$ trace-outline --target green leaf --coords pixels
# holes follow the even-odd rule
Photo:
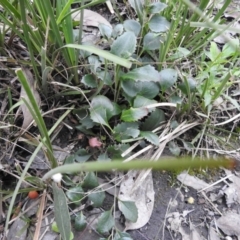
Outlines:
[[[169,100],[169,102],[178,104],[182,104],[183,98],[182,98],[177,95],[172,95]]]
[[[91,154],[90,154],[84,149],[79,149],[74,155],[75,160],[80,163],[86,162],[91,156]]]
[[[127,58],[128,58],[135,52],[136,44],[136,37],[133,32],[125,32],[125,33],[117,38],[113,43],[111,47],[111,53],[116,55],[120,57]]]
[[[97,225],[97,229],[96,227],[97,231],[101,234],[105,234],[109,232],[114,225],[114,219],[112,215],[112,212],[110,211],[106,211],[102,213],[99,219]]]
[[[89,115],[89,111],[87,109],[81,108],[83,109],[76,109],[73,111],[74,115],[75,113],[77,117],[81,124],[82,125],[87,129],[91,129],[94,125],[94,124]]]
[[[123,25],[126,31],[129,31],[134,33],[136,37],[138,36],[141,30],[141,26],[140,23],[132,19],[128,19],[130,20],[125,20]]]
[[[135,138],[139,136],[140,131],[138,130],[139,124],[137,123],[128,123],[124,122],[119,124],[113,129],[114,131],[114,138],[119,142],[126,139],[129,139],[130,137]]]
[[[148,6],[151,14],[159,13],[164,10],[167,6],[165,3],[160,2],[157,2],[153,3],[149,5]]]
[[[136,108],[144,107],[149,105],[157,103],[157,101],[148,99],[148,98],[141,96],[137,96],[134,100],[133,107]],[[150,109],[149,110],[149,111],[153,111],[156,109],[152,108]]]
[[[102,153],[101,155],[100,153],[97,159],[97,161],[104,162],[108,162],[112,160],[109,158],[107,153]]]
[[[111,101],[106,97],[102,95],[99,95],[97,96],[92,99],[91,105],[94,109],[95,108],[99,107],[105,109],[107,114],[107,120],[109,120],[112,115],[112,111],[114,110],[114,107]]]
[[[184,147],[187,151],[191,151],[194,147],[194,145],[190,142],[186,142],[185,140],[181,139],[180,139],[182,142]]]
[[[82,231],[86,228],[87,224],[87,222],[85,218],[85,217],[82,212],[81,213],[77,215],[74,221],[74,228],[78,231]]]
[[[151,30],[151,31],[159,33],[161,32],[165,32],[170,29],[170,24],[166,18],[159,15],[160,14],[156,14],[150,19],[149,23],[149,27]]]
[[[121,81],[121,86],[123,90],[127,95],[131,97],[135,97],[136,95],[140,95],[147,98],[151,99],[158,95],[160,89],[157,83],[151,82],[140,82],[130,81],[127,79]]]
[[[143,14],[143,5],[142,1],[132,0],[127,1],[129,2],[131,6],[135,11],[138,15],[139,12],[139,14]]]
[[[109,86],[110,86],[114,83],[113,82],[112,78],[109,72],[103,71],[101,71],[97,73],[97,77],[103,81],[104,83],[105,84]]]
[[[132,122],[137,121],[148,115],[149,111],[147,108],[131,108],[127,110],[124,110],[122,111],[121,120],[127,122]]]
[[[219,58],[220,54],[221,54],[221,52],[216,43],[215,42],[211,42],[210,49],[209,53],[207,50],[205,53],[206,54],[208,58],[210,58],[211,61],[215,61],[215,59]]]
[[[86,176],[83,181],[82,187],[85,188],[92,189],[98,186],[99,185],[98,180],[95,174],[93,173],[95,172],[88,172]]]
[[[124,214],[125,218],[132,222],[136,222],[138,218],[138,210],[134,202],[132,201],[120,201],[119,199],[118,204],[119,208],[122,213]]]
[[[96,135],[92,132],[92,131],[87,129],[84,125],[79,125],[75,127],[77,128],[77,129],[83,133],[87,135],[94,136]],[[90,120],[92,121],[91,118]]]
[[[116,232],[116,233],[113,240],[133,240],[129,234],[125,232]]]
[[[143,42],[143,46],[145,50],[156,50],[160,48],[160,42],[162,41],[162,37],[156,34],[157,33],[148,32],[144,37]]]
[[[96,207],[101,207],[105,198],[105,194],[104,191],[97,190],[101,192],[94,192],[89,194],[88,196],[89,200],[91,200],[93,202],[93,206]]]
[[[108,146],[107,148],[107,152],[110,158],[113,159],[122,159],[124,158],[120,155],[127,150],[130,146],[129,144],[118,144],[120,145]]]
[[[193,78],[189,78],[187,79],[183,82],[178,85],[178,88],[186,95],[188,95],[188,92],[194,92],[195,88],[196,90],[197,83]]]
[[[164,113],[161,109],[157,109],[149,115],[145,121],[146,122],[143,122],[141,126],[141,130],[146,131],[151,131],[158,127],[161,122],[165,121],[165,117]]]
[[[66,193],[67,197],[71,200],[70,201],[75,203],[76,204],[80,204],[81,201],[84,196],[84,192],[81,186],[77,186],[69,189],[68,190]]]
[[[159,145],[159,140],[158,136],[154,133],[149,131],[141,131],[140,136],[141,136],[152,144],[153,144],[157,146]]]
[[[192,52],[187,49],[182,47],[179,47],[177,48],[175,53],[170,55],[168,59],[174,60],[176,59],[185,58]]]
[[[166,69],[162,70],[159,74],[160,78],[159,84],[160,83],[162,91],[164,92],[171,87],[172,87],[177,80],[177,71],[173,69]]]
[[[63,240],[69,240],[71,235],[71,226],[70,217],[68,209],[68,207],[65,195],[62,189],[57,186],[56,183],[54,183],[52,184],[54,199],[54,213],[56,222],[60,233]]]
[[[107,51],[99,49],[93,46],[83,45],[72,44],[68,44],[63,47],[65,47],[74,48],[87,51],[93,53],[97,55],[113,62],[116,64],[120,65],[127,68],[130,68],[132,64],[131,62],[125,59],[119,57]]]
[[[104,110],[104,108],[100,106],[100,107],[91,108],[90,111],[90,115],[92,120],[97,123],[104,125],[110,128],[110,127],[108,123],[107,112],[105,108]]]
[[[168,143],[169,149],[173,155],[174,154],[175,156],[179,156],[181,151],[181,150],[177,144],[173,141],[172,141]]]
[[[101,63],[98,56],[92,55],[88,57],[89,67],[91,71],[91,72],[96,74],[97,70],[101,65]]]
[[[107,39],[107,40],[111,38],[112,32],[112,28],[109,26],[102,23],[101,22],[98,26],[99,30],[100,30],[101,36],[102,36]]]
[[[225,44],[224,45],[222,51],[222,58],[225,59],[236,54],[237,52],[238,54],[239,48],[239,40],[237,37],[236,39],[232,39]]]
[[[150,65],[148,65],[138,68],[133,69],[135,70],[130,71],[127,73],[122,75],[121,78],[124,79],[132,80],[137,81],[149,82],[150,81],[157,82],[161,79],[159,79],[159,74],[157,70],[155,70],[155,68]]]
[[[121,24],[117,24],[114,28],[112,34],[112,36],[114,39],[119,36],[122,35],[123,31],[123,25]]]

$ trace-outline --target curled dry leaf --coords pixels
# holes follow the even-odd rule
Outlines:
[[[34,83],[34,79],[32,74],[29,69],[25,68],[23,68],[23,72],[26,78],[34,96],[36,101],[39,107],[41,102],[40,96],[36,89],[35,88]],[[18,112],[19,111],[22,111],[24,120],[23,119],[22,129],[27,129],[33,120],[33,118],[29,110],[25,104],[22,104],[19,108]],[[23,87],[21,87],[20,99],[25,98],[27,102],[31,105],[28,97]]]
[[[95,147],[101,148],[100,147],[102,146],[102,142],[99,141],[97,137],[93,137],[95,138],[90,138],[89,141],[89,146],[94,148]]]

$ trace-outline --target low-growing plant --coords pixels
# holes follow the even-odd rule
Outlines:
[[[123,170],[152,168],[170,170],[189,167],[229,165],[227,161],[211,161],[203,163],[199,161],[173,161],[149,162],[139,161],[122,164],[122,153],[130,147],[129,143],[141,140],[144,145],[148,143],[159,147],[159,127],[166,119],[166,115],[172,115],[175,110],[182,119],[196,120],[194,116],[188,117],[197,110],[209,116],[215,102],[221,95],[239,109],[239,105],[234,99],[222,93],[232,84],[231,76],[238,76],[239,41],[235,40],[226,44],[220,51],[213,38],[222,32],[216,29],[217,24],[222,25],[221,15],[229,4],[228,0],[215,16],[211,25],[210,16],[214,8],[205,0],[200,1],[199,9],[194,10],[189,0],[156,2],[133,0],[129,0],[129,4],[135,10],[133,18],[125,20],[112,27],[100,23],[99,28],[102,37],[100,46],[81,45],[82,22],[75,22],[71,17],[71,5],[79,2],[71,0],[51,1],[2,1],[4,10],[0,14],[0,19],[5,23],[4,34],[10,30],[9,46],[17,35],[29,48],[30,64],[33,68],[40,87],[48,97],[48,84],[60,86],[60,94],[65,95],[81,96],[81,107],[72,106],[62,116],[52,128],[48,130],[30,88],[21,70],[17,70],[16,73],[29,98],[29,102],[23,99],[23,103],[27,106],[37,125],[41,136],[38,141],[38,145],[23,171],[11,199],[5,229],[7,230],[14,203],[22,182],[38,151],[43,148],[52,169],[42,179],[36,178],[43,184],[35,184],[36,188],[43,189],[47,183],[53,189],[56,224],[52,225],[53,230],[60,233],[63,239],[72,239],[71,226],[68,203],[78,207],[87,198],[93,207],[101,207],[104,201],[105,193],[99,185],[95,171],[109,171],[113,169]],[[54,155],[50,135],[70,111],[80,120],[76,127],[80,132],[95,138],[89,145],[98,149],[95,151],[90,151],[82,147],[66,159],[63,165],[59,167]],[[113,216],[114,206],[102,213],[98,220],[96,229],[101,235],[109,234],[115,225]],[[134,222],[137,217],[137,210],[134,202],[118,200],[119,207],[127,220]],[[67,83],[59,82],[48,83],[47,78],[48,74],[54,71],[60,73],[63,68],[70,73]],[[73,218],[75,228],[80,231],[84,230],[87,224],[84,211]],[[64,192],[55,182],[51,184],[47,181],[53,174],[64,173],[63,185],[68,189]],[[130,239],[130,235],[115,228],[111,235],[115,239]],[[169,148],[174,155],[180,155],[181,150],[176,142],[170,141]],[[75,11],[80,11],[85,8],[103,2],[99,0],[81,4]],[[181,139],[181,143],[188,152],[193,148],[193,143]],[[83,172],[82,178],[76,183],[71,180],[72,174]],[[77,44],[73,30],[74,25],[79,25]],[[197,65],[193,74],[190,66],[182,67],[186,62]],[[206,23],[206,28],[192,27],[192,22],[201,24]],[[96,135],[100,135],[107,146],[103,149],[102,142],[96,139]],[[174,118],[170,126],[173,130],[179,123]],[[209,125],[205,124],[199,140]],[[90,159],[97,159],[94,163],[85,163]],[[79,77],[78,68],[83,74]]]

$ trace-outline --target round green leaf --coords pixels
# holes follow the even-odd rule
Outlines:
[[[113,110],[113,106],[111,101],[106,97],[102,95],[99,95],[95,97],[92,100],[91,105],[93,108],[97,107],[101,107],[105,109],[110,112]]]
[[[125,33],[117,38],[113,43],[111,47],[111,53],[123,58],[128,58],[135,52],[136,44],[136,37],[134,33],[132,32],[125,32]]]
[[[149,24],[149,28],[154,32],[160,33],[161,32],[165,32],[170,28],[170,24],[166,18],[159,15],[160,14],[156,14],[150,19]]]
[[[157,70],[152,66],[151,65],[147,65],[142,67],[141,67],[133,69],[133,70],[128,72],[128,73],[122,75],[121,78],[122,79],[132,80],[137,81],[149,82],[151,81],[155,82],[159,81],[159,74]]]
[[[130,97],[134,97],[137,95],[150,99],[152,99],[158,95],[160,88],[158,84],[153,82],[137,82],[129,80],[122,80],[121,82],[121,86],[124,92]]]
[[[110,39],[111,37],[112,32],[112,28],[109,26],[102,23],[101,22],[98,26],[99,30],[100,30],[101,36],[102,36],[107,39]]]
[[[159,80],[161,87],[161,88],[163,92],[167,90],[169,88],[173,86],[173,85],[177,80],[177,71],[173,69],[165,69],[163,70],[159,73],[160,81]]]
[[[143,45],[144,49],[149,50],[156,50],[160,48],[160,42],[162,39],[160,36],[155,33],[150,32],[148,33],[144,36],[143,43]]]
[[[123,25],[121,24],[117,24],[114,28],[112,33],[112,37],[115,38],[121,35],[122,35],[123,31]]]
[[[129,20],[125,20],[123,25],[126,31],[129,31],[134,33],[136,37],[138,36],[141,30],[141,26],[139,22],[138,22],[134,20],[130,19]]]
[[[164,10],[167,6],[165,3],[160,2],[157,2],[153,3],[149,5],[148,6],[151,14],[159,13]]]

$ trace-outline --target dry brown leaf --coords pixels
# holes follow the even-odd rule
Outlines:
[[[135,188],[137,177],[139,173],[139,171],[133,170],[128,172],[121,184],[118,197],[121,201],[134,201],[138,210],[138,218],[136,222],[134,223],[126,220],[125,225],[126,226],[125,231],[128,230],[138,229],[142,227],[146,224],[147,224],[151,216],[153,210],[154,204],[154,197],[155,193],[153,187],[153,183],[151,171],[148,175],[145,180],[139,187]]]
[[[184,171],[178,175],[177,178],[180,182],[187,186],[191,187],[197,190],[201,190],[201,189],[209,187],[207,190],[208,192],[211,189],[209,184],[198,178],[194,176],[189,175],[187,172],[188,171]]]
[[[39,107],[41,102],[41,101],[39,93],[37,91],[34,86],[34,79],[32,74],[29,69],[25,68],[22,69],[25,76],[31,89],[37,103]],[[25,104],[22,104],[18,109],[22,111],[24,120],[23,119],[22,129],[27,129],[33,120],[33,118],[30,112]],[[31,105],[28,97],[23,87],[21,88],[20,99],[24,98],[30,105]]]
[[[240,223],[240,215],[236,213],[232,212],[227,212],[224,216],[220,217],[217,221],[217,226],[227,235],[233,236],[232,235],[240,236],[240,227],[239,229]]]
[[[219,235],[214,229],[212,226],[210,226],[208,235],[208,239],[211,240],[220,240],[220,236]]]
[[[104,24],[112,28],[111,24],[103,17],[99,14],[93,11],[86,9],[84,9],[84,14],[83,25],[85,26],[89,26],[98,27],[100,23]],[[79,10],[78,12],[76,12],[72,13],[72,19],[77,20],[75,21],[80,21],[80,17],[81,15]]]

